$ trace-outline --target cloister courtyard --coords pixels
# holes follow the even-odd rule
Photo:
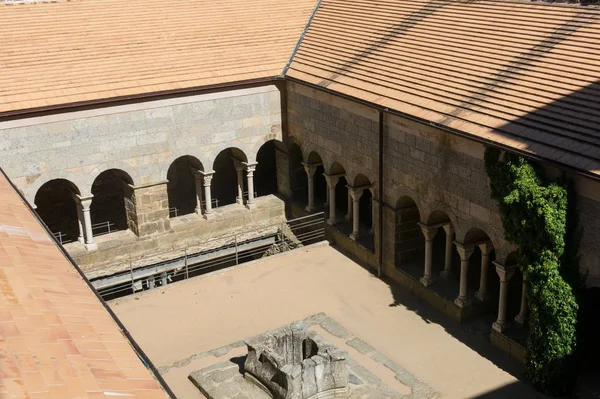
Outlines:
[[[202,398],[201,392],[187,379],[190,373],[219,361],[244,354],[246,348],[238,348],[224,354],[214,353],[220,357],[198,355],[263,332],[322,312],[430,387],[438,398],[537,398],[542,396],[521,380],[523,367],[508,355],[489,344],[489,324],[471,323],[457,324],[405,290],[378,278],[335,247],[322,243],[234,268],[108,302],[110,306],[158,368],[177,396],[183,398]],[[410,394],[410,389],[401,385],[390,371],[359,351],[326,331],[320,331],[325,338],[331,340],[388,385],[402,394]]]

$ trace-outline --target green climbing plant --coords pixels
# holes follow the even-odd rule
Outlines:
[[[506,240],[518,246],[518,265],[526,279],[526,287],[530,312],[529,321],[529,334],[526,356],[526,375],[538,390],[554,395],[562,395],[568,392],[573,384],[575,375],[574,354],[577,342],[578,296],[579,280],[577,250],[578,241],[575,234],[576,212],[569,204],[569,191],[566,184],[544,182],[539,173],[524,158],[507,153],[501,162],[499,149],[488,148],[485,153],[485,164],[490,183],[492,197],[498,201]]]

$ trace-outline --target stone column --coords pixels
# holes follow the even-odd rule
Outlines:
[[[347,213],[345,217],[348,220],[352,220],[353,216],[353,203],[352,196],[350,192],[350,190],[348,187],[348,198]]]
[[[519,314],[515,317],[515,321],[522,326],[524,325],[527,317],[527,308],[526,287],[526,280],[524,274],[523,276],[522,292],[521,301],[521,305]]]
[[[348,185],[348,189],[351,195],[352,200],[353,218],[352,217],[353,224],[353,228],[350,237],[353,240],[357,240],[360,235],[360,226],[359,221],[360,223],[359,208],[359,202],[363,192],[363,188],[353,188]]]
[[[506,313],[507,297],[508,283],[510,278],[514,273],[514,266],[505,266],[497,262],[493,262],[496,268],[496,271],[500,279],[499,305],[498,312],[498,317],[497,321],[493,324],[492,328],[498,332],[502,332],[506,329],[507,325],[506,318]]]
[[[78,195],[79,202],[83,216],[83,229],[85,233],[85,245],[88,250],[92,250],[97,248],[93,235],[91,218],[90,211],[90,207],[93,199],[93,195],[86,197],[82,197]]]
[[[432,263],[433,241],[438,229],[437,227],[430,227],[426,225],[419,223],[422,232],[425,238],[425,251],[424,272],[424,276],[420,280],[422,284],[426,287],[431,285],[435,282],[432,273]]]
[[[441,277],[447,278],[450,276],[452,263],[452,254],[454,243],[453,244],[454,229],[451,223],[443,226],[444,231],[446,236],[445,245],[445,260],[444,269],[441,273]]]
[[[493,247],[490,241],[479,245],[482,257],[481,262],[481,267],[479,288],[476,294],[476,298],[480,300],[480,301],[484,301],[488,299],[487,284],[487,278],[489,266],[489,257]]]
[[[327,221],[328,224],[333,226],[336,222],[336,210],[335,206],[336,202],[336,196],[335,189],[337,184],[339,180],[339,176],[335,176],[324,174],[328,187],[328,193],[329,217]]]
[[[314,199],[315,201],[314,194],[314,175],[316,171],[317,166],[309,164],[303,163],[303,165],[308,177],[308,204],[306,208],[307,212],[312,212],[315,210]]]
[[[462,308],[470,305],[470,300],[468,299],[467,288],[467,284],[469,261],[470,257],[474,250],[474,246],[465,246],[460,243],[455,242],[457,250],[460,256],[461,262],[460,279],[459,296],[454,300],[455,304]]]
[[[203,179],[203,175],[201,171],[194,170],[193,173],[195,181],[196,201],[195,213],[199,215],[203,214],[202,213],[202,203]]]
[[[72,196],[75,202],[75,204],[77,212],[78,222],[78,229],[79,233],[78,237],[78,241],[83,244],[85,243],[84,221],[84,217],[82,209],[82,206],[79,199],[79,195],[73,192],[72,191]]]
[[[249,209],[254,209],[256,206],[254,198],[254,182],[253,175],[256,169],[257,163],[251,163],[246,164],[247,178],[248,198],[246,206]]]
[[[237,192],[236,203],[239,204],[243,205],[244,201],[243,196],[243,171],[245,167],[240,161],[234,159],[233,161],[237,174]]]
[[[205,219],[214,219],[215,215],[212,209],[211,183],[214,174],[214,170],[209,172],[203,172],[204,193],[205,203],[206,201],[205,211],[204,215]]]

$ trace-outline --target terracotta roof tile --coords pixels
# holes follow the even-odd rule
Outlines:
[[[277,76],[281,74],[299,39],[317,2],[313,0],[231,0],[227,2],[171,0],[85,0],[74,2],[9,6],[0,6],[0,33],[2,40],[0,51],[1,86],[0,113],[46,106],[111,98]]]
[[[494,141],[565,164],[595,174],[600,164],[600,36],[600,7],[511,1],[481,0],[466,2],[455,0],[323,0],[288,71],[287,76],[381,105],[409,115],[488,139],[491,131],[497,132]]]
[[[62,253],[2,174],[0,173],[0,291],[0,398],[64,398],[77,397],[88,398],[105,397],[103,393],[120,396],[147,398],[167,398],[166,394],[143,364],[112,318],[74,267]]]

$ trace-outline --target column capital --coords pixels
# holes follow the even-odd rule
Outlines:
[[[438,227],[436,226],[429,226],[423,223],[419,222],[417,223],[419,226],[424,236],[426,241],[432,241],[437,233],[438,231]]]
[[[309,177],[312,177],[315,173],[318,166],[323,165],[319,163],[306,163],[302,162],[303,168],[304,166],[305,171]]]
[[[204,172],[200,170],[192,168],[190,168],[191,171],[193,175],[196,180],[201,180],[204,176]]]
[[[214,171],[199,171],[200,174],[201,172],[204,182],[204,186],[210,186],[212,179],[215,173]]]
[[[344,176],[344,174],[328,174],[324,173],[323,175],[327,183],[330,188],[335,186],[338,182],[340,178]]]
[[[496,269],[496,271],[502,283],[506,283],[511,278],[514,273],[516,269],[516,265],[505,265],[502,263],[495,261],[491,262],[493,263]]]
[[[361,187],[355,187],[348,185],[347,186],[348,192],[351,197],[353,201],[359,201],[365,188]]]
[[[468,261],[473,253],[474,251],[474,246],[472,245],[464,245],[464,244],[457,241],[454,241],[458,254],[459,253],[461,261]]]
[[[243,162],[241,163],[245,166],[247,173],[252,173],[255,171],[258,164],[257,162],[247,163],[249,162]]]
[[[442,226],[444,230],[446,235],[448,236],[452,236],[454,233],[454,228],[452,224],[449,223]]]
[[[83,209],[88,210],[92,202],[94,196],[91,194],[88,196],[83,196],[76,194],[75,193],[74,198],[74,199],[81,204]]]
[[[482,254],[482,256],[489,256],[494,247],[491,241],[487,241],[478,245]]]

